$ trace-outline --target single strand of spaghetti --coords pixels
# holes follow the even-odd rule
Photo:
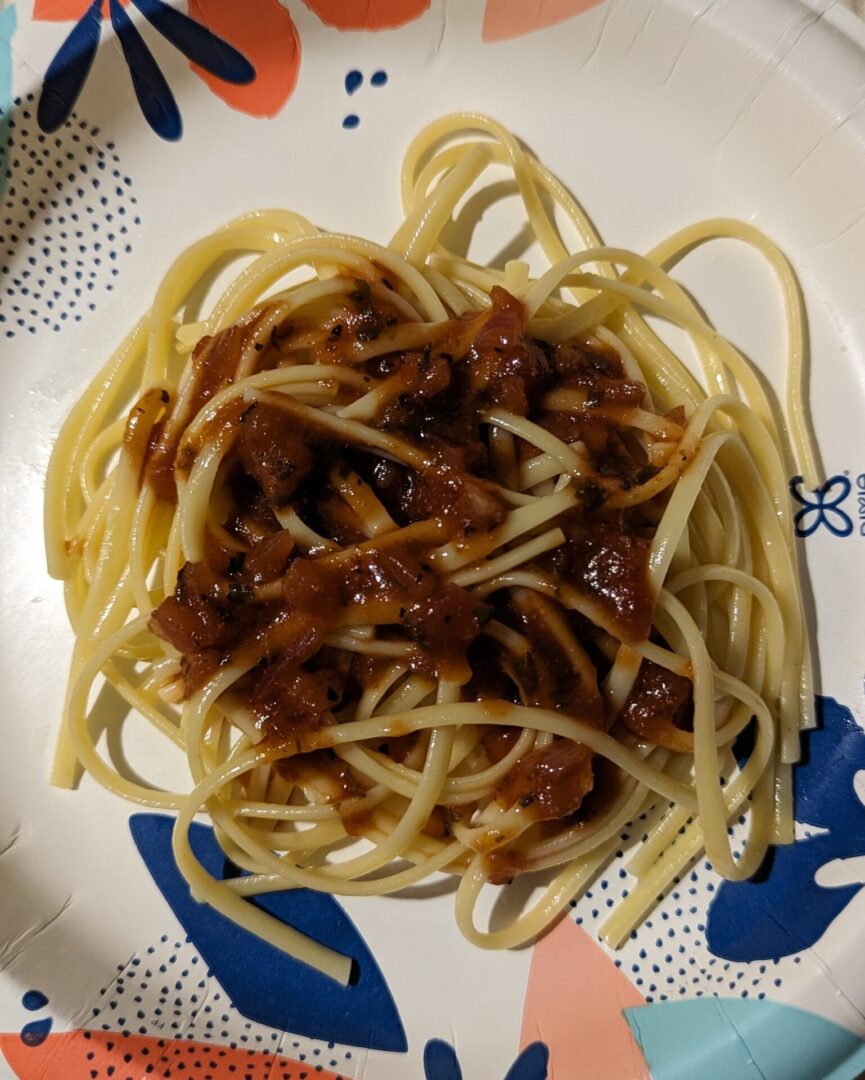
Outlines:
[[[364,796],[332,803],[292,805],[270,802],[254,802],[247,798],[224,801],[225,810],[236,816],[292,822],[333,820],[363,813],[375,806],[390,794],[384,786],[379,785],[367,790]]]
[[[302,857],[308,853],[317,854],[345,840],[348,835],[341,820],[315,822],[305,829],[287,828],[283,827],[284,823],[279,823],[277,828],[269,829],[263,828],[260,819],[256,824],[256,834],[267,847],[275,853],[288,853]]]
[[[339,467],[335,466],[330,470],[329,479],[331,484],[363,522],[365,535],[373,537],[392,532],[398,527],[373,490],[353,469],[343,476]]]
[[[127,419],[121,417],[108,424],[94,438],[90,445],[83,450],[78,465],[79,486],[83,494],[86,504],[91,503],[105,480],[106,464],[120,449]]]
[[[325,636],[324,642],[327,646],[362,655],[386,658],[410,658],[415,652],[415,646],[409,642],[382,640],[373,640],[369,641],[356,638],[345,632],[334,631]]]
[[[626,376],[629,380],[646,384],[644,373],[635,356],[622,337],[617,336],[611,329],[605,326],[597,326],[595,333],[601,343],[611,349],[617,355],[621,362]],[[644,405],[650,409],[654,408],[649,390],[646,385]]]
[[[436,569],[447,574],[474,562],[527,532],[541,526],[576,504],[576,497],[572,490],[567,489],[544,498],[537,499],[526,505],[510,511],[505,520],[488,534],[472,537],[470,542],[452,541],[432,551],[427,560]]]
[[[302,521],[293,508],[287,506],[274,510],[275,515],[281,526],[289,532],[297,545],[307,554],[314,554],[327,551],[337,551],[339,547],[334,541],[320,535]]]
[[[377,707],[391,688],[397,685],[408,669],[406,663],[394,662],[370,685],[365,687],[354,713],[355,719],[365,719],[373,715]],[[413,702],[407,706],[412,708]]]
[[[614,662],[600,687],[605,704],[608,723],[618,716],[630,695],[639,673],[642,662],[641,654],[623,642],[617,652]]]
[[[517,487],[518,481],[518,469],[514,436],[503,428],[494,425],[489,428],[489,448],[491,463],[491,471],[497,482],[512,489]]]
[[[492,617],[482,628],[483,633],[497,642],[518,658],[524,657],[531,651],[531,645],[529,639],[509,626]]]
[[[409,673],[402,682],[391,689],[375,703],[374,708],[380,715],[388,715],[406,711],[423,703],[438,689],[438,683],[432,679],[415,673]],[[373,713],[361,715],[359,708],[355,713],[353,719],[365,718]]]
[[[177,865],[190,887],[193,898],[206,903],[235,923],[290,955],[313,967],[344,985],[348,983],[351,967],[350,959],[318,943],[245,901],[205,871],[192,852],[189,840],[189,830],[200,807],[215,795],[227,782],[258,764],[274,760],[279,752],[271,749],[257,749],[229,762],[210,776],[193,791],[180,810],[172,834],[172,848]]]
[[[515,486],[522,491],[536,492],[537,486],[562,474],[562,463],[549,454],[541,453],[523,462],[519,467]],[[587,457],[585,444],[580,439],[565,444],[580,461],[580,475],[592,475],[592,467]],[[492,426],[491,431],[503,435],[511,435],[502,428]]]
[[[156,508],[156,499],[152,490],[148,487],[143,487],[138,494],[133,512],[132,525],[130,531],[128,560],[130,583],[136,606],[141,613],[149,612],[153,606],[147,580],[148,573],[156,554],[153,550],[153,538],[150,534],[151,524]],[[148,546],[152,549],[148,558]]]
[[[564,471],[576,477],[585,475],[585,462],[573,451],[569,445],[549,432],[544,428],[525,418],[516,416],[499,407],[484,412],[481,417],[484,422],[505,430],[529,443],[556,460]]]
[[[205,523],[208,515],[212,490],[227,448],[220,442],[206,442],[201,448],[189,475],[183,499],[179,502],[178,513],[183,556],[185,561],[198,562],[204,559],[206,535]]]
[[[389,248],[417,267],[424,265],[434,244],[460,199],[489,164],[491,156],[486,147],[478,145],[472,148],[459,163],[454,166],[435,187],[422,204],[408,214],[390,241]]]
[[[718,433],[704,437],[688,462],[673,491],[651,544],[648,563],[650,589],[655,596],[666,576],[681,536],[686,528],[691,511],[708,473],[720,449],[730,439],[726,434]]]
[[[640,656],[665,669],[686,678],[690,676],[690,663],[687,658],[674,651],[648,640],[628,646],[632,651],[637,652]]]
[[[555,527],[507,551],[495,558],[484,561],[475,566],[468,566],[451,575],[449,579],[452,583],[464,587],[476,584],[482,581],[513,569],[563,544],[567,538],[560,528]]]
[[[794,785],[793,766],[785,763],[776,762],[774,779],[775,783],[771,843],[785,845],[794,843],[795,838],[795,820],[793,799],[794,791]]]

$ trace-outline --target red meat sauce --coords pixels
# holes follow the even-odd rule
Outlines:
[[[384,342],[404,320],[362,281],[330,310],[282,324],[259,341],[267,307],[196,346],[185,422],[178,422],[164,396],[139,403],[138,424],[128,442],[140,455],[142,481],[164,500],[176,500],[175,476],[188,472],[200,447],[182,435],[197,411],[235,378],[242,353],[255,341],[258,371],[298,362],[352,363],[368,388],[387,386],[388,395],[371,425],[422,451],[428,465],[414,469],[334,434],[289,398],[233,403],[210,422],[203,438],[222,440],[224,477],[231,504],[221,528],[209,534],[203,560],[183,566],[175,590],[152,614],[151,629],[178,650],[188,696],[224,665],[238,662],[250,670],[233,686],[269,738],[299,746],[296,740],[349,717],[361,692],[380,672],[381,664],[334,646],[327,638],[352,626],[376,626],[378,639],[408,645],[406,660],[418,673],[460,681],[463,699],[524,703],[573,715],[601,729],[606,723],[597,681],[608,663],[596,646],[597,626],[551,599],[494,593],[483,601],[442,576],[430,555],[444,543],[481,543],[510,510],[494,480],[482,411],[496,406],[528,418],[567,440],[582,439],[598,478],[580,488],[579,506],[558,519],[567,541],[537,565],[591,604],[606,628],[630,643],[650,636],[653,607],[646,564],[653,529],[637,512],[605,509],[606,493],[645,482],[653,474],[606,415],[612,409],[641,405],[645,388],[627,378],[615,353],[541,342],[528,336],[523,306],[500,287],[493,290],[490,309],[418,332],[419,347],[385,352],[359,365],[352,357],[359,343]],[[617,790],[608,766],[582,745],[557,737],[518,760],[494,792],[503,807],[519,806],[541,827],[590,819]],[[688,726],[691,683],[645,662],[623,715],[630,731],[670,746]],[[401,531],[368,539],[357,514],[331,485],[334,467],[339,477],[372,490]],[[361,794],[350,773],[325,750],[282,765],[289,777],[313,768],[331,777],[336,799]],[[340,546],[340,551],[301,551],[278,522],[277,511],[291,506],[308,525]],[[487,724],[480,743],[492,765],[513,747],[519,729]],[[511,627],[529,644],[523,656],[513,657],[482,631],[492,616]],[[580,390],[585,406],[571,413],[548,409],[546,400],[551,390]],[[490,855],[493,879],[505,880],[520,868],[518,851]],[[398,732],[379,748],[399,762],[411,752],[418,736]],[[157,417],[146,440],[140,430],[144,415]],[[341,391],[340,404],[366,391]]]

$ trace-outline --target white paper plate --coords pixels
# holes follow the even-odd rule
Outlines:
[[[86,0],[49,0],[5,6],[0,2],[0,147],[11,114],[10,171],[0,203],[0,360],[3,381],[0,612],[3,748],[0,758],[0,1032],[0,1076],[101,1077],[265,1075],[275,1049],[293,1062],[284,1076],[334,1074],[371,1080],[455,1079],[499,1080],[549,1077],[626,1079],[669,1077],[854,1077],[865,1065],[865,772],[865,442],[865,31],[852,15],[829,0],[576,0],[400,3],[190,0],[189,10],[250,52],[262,81],[232,103],[276,115],[252,116],[222,99],[150,25],[141,27],[182,113],[182,138],[167,142],[150,129],[135,96],[126,59],[105,21],[102,44],[69,122],[52,135],[41,132],[36,114],[44,76]],[[799,508],[815,621],[825,729],[813,743],[797,806],[801,827],[795,857],[748,891],[733,894],[700,862],[615,958],[596,943],[607,899],[628,886],[615,865],[559,930],[533,951],[487,955],[462,941],[452,921],[450,896],[343,903],[382,976],[353,997],[329,998],[312,982],[280,983],[265,962],[249,974],[238,1011],[162,896],[130,838],[129,809],[86,781],[78,794],[49,789],[46,778],[71,644],[60,588],[45,573],[41,536],[42,486],[52,439],[86,381],[147,304],[164,269],[181,248],[240,211],[268,205],[294,208],[323,227],[387,240],[399,220],[398,166],[407,141],[428,119],[464,108],[491,113],[517,133],[580,197],[609,242],[641,250],[693,219],[723,215],[754,222],[783,246],[800,274],[811,324],[813,419],[830,488]],[[689,257],[679,275],[717,323],[780,386],[780,311],[764,269],[730,242]],[[514,223],[504,211],[481,227],[481,256],[498,251]],[[294,21],[302,56],[296,87],[285,101],[292,47],[284,8]],[[356,10],[397,29],[338,29]],[[223,1070],[251,1047],[235,1075]],[[192,1045],[184,1059],[172,1039]]]

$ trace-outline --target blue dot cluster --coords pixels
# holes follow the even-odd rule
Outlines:
[[[121,1032],[161,1038],[171,1054],[181,1054],[183,1042],[213,1043],[215,1054],[220,1045],[229,1049],[279,1054],[309,1065],[309,1080],[326,1069],[351,1068],[355,1064],[351,1050],[338,1049],[333,1042],[324,1042],[289,1035],[247,1020],[236,1010],[187,938],[183,943],[163,934],[158,942],[116,969],[115,978],[102,988],[85,1026],[107,1032]]]
[[[0,191],[0,335],[7,339],[47,328],[59,333],[68,322],[81,322],[87,311],[95,311],[97,296],[114,290],[121,260],[132,251],[133,232],[141,224],[131,178],[123,172],[114,143],[99,141],[99,130],[73,114],[59,131],[48,136],[35,124],[35,96],[30,94],[16,100],[8,121],[9,143],[0,155]]]

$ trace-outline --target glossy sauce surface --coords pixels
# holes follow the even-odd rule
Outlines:
[[[647,568],[653,525],[636,510],[606,509],[607,495],[645,482],[653,473],[633,439],[623,434],[615,411],[641,406],[645,388],[627,378],[617,357],[608,351],[548,344],[528,336],[523,306],[501,288],[493,289],[490,309],[435,326],[418,325],[417,343],[356,363],[356,348],[407,330],[395,306],[380,298],[392,285],[386,281],[374,290],[362,281],[324,312],[283,323],[259,341],[265,308],[195,348],[186,416],[172,415],[173,403],[149,404],[164,410],[141,454],[142,478],[162,500],[176,500],[176,478],[186,476],[204,441],[217,440],[224,454],[219,476],[223,519],[209,530],[204,560],[183,566],[175,590],[152,614],[151,628],[179,651],[187,696],[228,663],[250,667],[232,689],[268,737],[285,740],[350,718],[355,702],[393,660],[374,660],[330,640],[357,627],[375,628],[376,640],[391,645],[409,670],[462,685],[461,698],[541,706],[603,728],[607,722],[598,684],[608,665],[597,645],[603,632],[629,643],[649,637],[654,607]],[[593,475],[577,484],[577,505],[553,523],[564,529],[565,542],[529,568],[573,590],[599,616],[594,621],[528,589],[496,591],[482,599],[449,579],[436,553],[447,543],[486,556],[490,535],[514,508],[497,480],[484,411],[496,407],[540,425],[569,442],[580,441]],[[195,413],[234,379],[242,356],[252,348],[260,371],[300,362],[345,363],[361,375],[364,389],[339,389],[338,407],[375,388],[382,391],[369,427],[396,437],[415,454],[412,465],[327,425],[283,393],[231,404],[208,425],[196,444],[182,435]],[[592,805],[598,764],[585,746],[558,737],[521,758],[491,792],[503,807],[520,806],[537,822],[578,820],[582,804]],[[663,743],[664,732],[680,731],[690,702],[690,682],[644,663],[625,710],[623,721],[634,734]],[[335,802],[363,792],[346,768],[318,751],[282,765],[289,777],[317,770],[327,777]],[[497,764],[513,747],[519,730],[490,724],[479,735],[480,768]],[[398,764],[414,751],[418,735],[397,733],[376,747]],[[295,541],[279,521],[289,509],[323,538],[318,545]],[[362,508],[371,494],[398,530],[376,533]],[[496,881],[519,869],[519,852],[494,853],[490,870]],[[551,393],[573,391],[580,404],[570,411],[550,407]],[[523,644],[510,649],[486,631],[499,624]],[[518,439],[518,467],[535,452]]]

